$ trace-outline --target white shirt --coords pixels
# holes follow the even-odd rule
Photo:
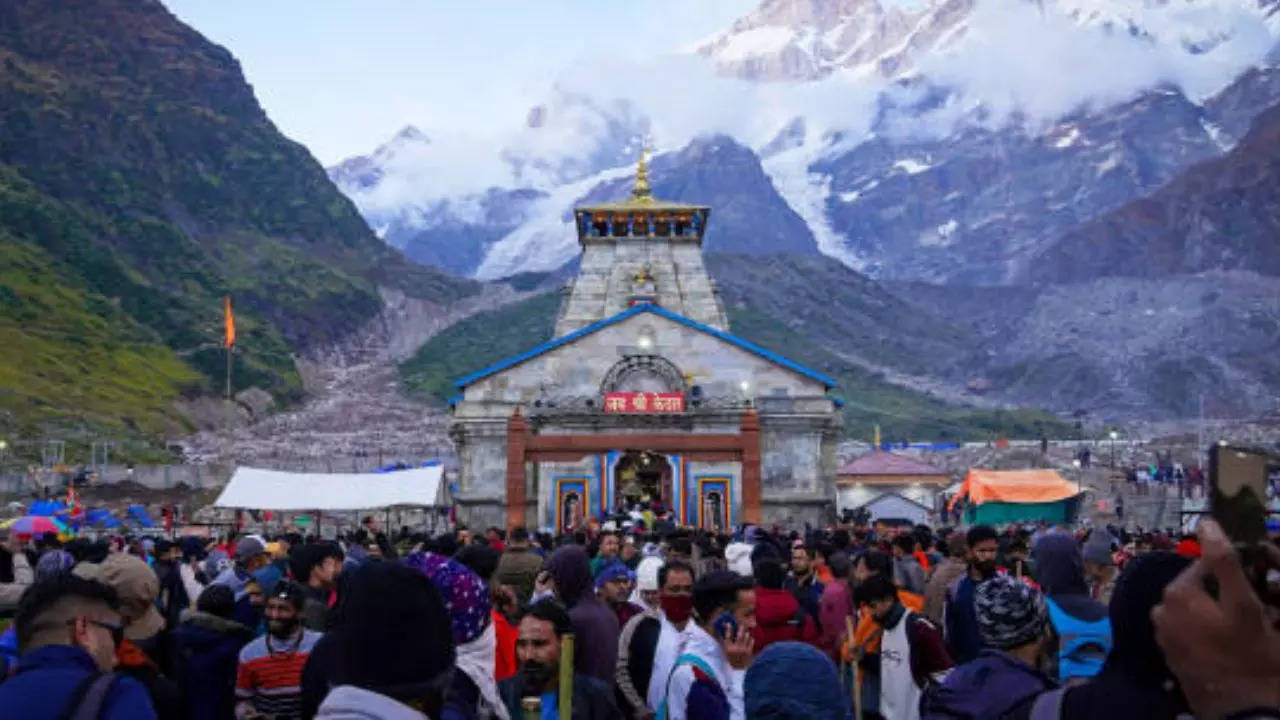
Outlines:
[[[880,658],[880,712],[886,720],[920,720],[919,706],[922,693],[915,681],[910,665],[910,648],[907,629],[914,613],[908,610],[892,629],[884,631],[882,635]]]
[[[646,695],[648,707],[651,711],[656,712],[665,696],[667,680],[675,661],[685,646],[695,625],[692,619],[687,622],[684,630],[678,630],[659,610],[660,634],[655,651],[650,683]]]
[[[729,701],[731,720],[745,720],[743,683],[745,671],[732,668],[720,644],[706,631],[690,622],[691,634],[682,653],[699,656],[714,672],[715,678]],[[688,694],[695,681],[694,666],[686,664],[679,667],[671,674],[667,697],[667,720],[685,720]]]

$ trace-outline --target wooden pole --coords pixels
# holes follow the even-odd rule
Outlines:
[[[574,635],[566,632],[561,639],[561,648],[558,691],[558,713],[560,720],[570,720],[572,708],[574,656]]]
[[[230,402],[232,395],[231,396],[232,385],[232,355],[234,346],[228,344],[226,355],[226,382],[225,387],[226,399]]]
[[[852,659],[852,679],[851,683],[852,689],[852,695],[854,710],[854,720],[862,720],[863,716],[862,709],[861,691],[857,657],[853,652],[855,648],[854,643],[855,639],[854,627],[852,617],[846,615],[845,619],[846,631],[849,637],[850,649]]]

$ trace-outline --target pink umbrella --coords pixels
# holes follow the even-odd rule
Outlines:
[[[24,535],[42,535],[49,532],[56,533],[62,532],[62,528],[51,518],[46,516],[29,516],[18,518],[9,528],[12,533]]]

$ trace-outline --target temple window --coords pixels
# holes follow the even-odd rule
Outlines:
[[[613,237],[623,237],[627,236],[629,232],[627,215],[624,213],[616,213],[613,215],[612,230]]]

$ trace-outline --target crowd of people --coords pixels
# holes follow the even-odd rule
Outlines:
[[[488,720],[559,717],[563,700],[575,720],[649,720],[1005,718],[1280,718],[1280,615],[1250,584],[1234,549],[1213,521],[1170,550],[1144,546],[1104,527],[1086,533],[1047,526],[942,528],[841,526],[803,532],[747,526],[732,536],[672,527],[650,532],[642,523],[598,523],[558,536],[492,528],[480,534],[463,527],[433,538],[405,530],[389,535],[368,517],[361,528],[332,541],[290,533],[269,537],[73,540],[8,536],[0,553],[0,611],[12,610],[13,623],[0,637],[0,716],[36,720],[71,718]],[[1269,545],[1269,561],[1280,569],[1280,546]]]

